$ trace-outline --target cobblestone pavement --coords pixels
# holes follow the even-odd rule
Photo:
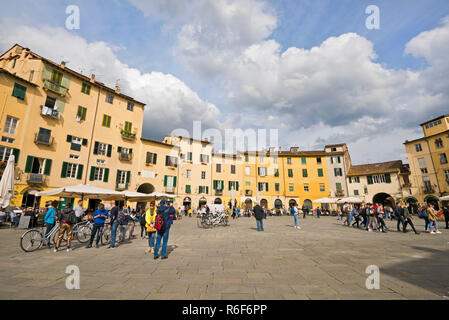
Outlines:
[[[32,253],[24,253],[18,245],[22,230],[0,229],[0,299],[7,299],[449,299],[449,230],[442,229],[440,235],[404,233],[396,232],[396,222],[388,222],[391,232],[384,234],[346,227],[338,223],[334,217],[323,217],[319,219],[310,216],[305,219],[300,219],[301,231],[292,227],[293,217],[269,217],[265,221],[265,232],[257,232],[255,220],[251,218],[240,218],[227,227],[217,227],[213,229],[198,229],[195,218],[184,218],[175,222],[171,230],[169,245],[169,258],[165,260],[154,260],[152,256],[144,254],[148,242],[139,238],[125,243],[115,250],[108,250],[104,247],[88,249],[76,242],[72,252],[61,251],[56,253],[45,248]],[[67,265],[77,265],[80,270],[80,290],[69,290],[64,286],[68,276],[65,272]],[[368,275],[365,271],[368,265],[377,265],[380,269],[380,290],[367,290],[365,284]],[[417,229],[423,230],[423,221],[416,218]]]

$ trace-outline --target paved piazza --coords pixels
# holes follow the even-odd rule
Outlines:
[[[303,230],[298,231],[292,227],[293,217],[269,217],[265,221],[265,232],[257,232],[254,218],[242,218],[231,222],[231,226],[204,230],[197,227],[195,218],[186,218],[176,221],[171,231],[168,260],[154,260],[151,255],[144,255],[147,241],[139,238],[124,244],[115,250],[108,250],[104,247],[87,249],[75,242],[72,253],[64,251],[56,253],[44,248],[32,253],[24,253],[19,247],[19,239],[23,230],[0,229],[0,299],[7,299],[449,299],[449,231],[443,229],[443,234],[437,235],[390,232],[382,234],[344,227],[333,217],[309,218],[299,220]],[[80,266],[80,290],[69,290],[65,288],[66,275],[65,270],[68,265]],[[368,265],[377,265],[380,269],[380,290],[369,290],[364,286],[368,275],[364,272]],[[423,220],[415,219],[419,230],[423,230]],[[395,222],[389,222],[390,229],[395,230]]]

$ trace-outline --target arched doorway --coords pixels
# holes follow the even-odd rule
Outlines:
[[[222,204],[222,199],[221,198],[217,198],[214,200],[214,204]]]
[[[142,184],[138,187],[137,192],[142,193],[149,194],[155,191],[155,189],[153,185],[149,183],[146,183]]]
[[[200,207],[207,204],[207,202],[206,198],[203,197],[199,199],[199,207]]]
[[[36,196],[36,194],[38,191],[39,190],[32,189],[28,189],[23,193],[22,202],[22,207],[26,207],[27,208],[29,207],[38,208],[40,204],[40,197]]]
[[[386,193],[377,193],[373,198],[373,204],[380,203],[384,205],[385,206],[395,207],[396,203],[392,196]]]
[[[418,212],[418,200],[416,198],[412,197],[407,197],[405,200],[405,202],[410,204],[411,213],[413,214],[417,214]]]
[[[424,197],[424,202],[426,202],[428,204],[433,204],[435,210],[439,210],[439,199],[436,197],[431,195]]]
[[[307,208],[308,210],[309,208],[309,211],[313,209],[312,201],[309,199],[305,199],[307,200],[304,200],[303,206]]]
[[[252,209],[252,200],[248,198],[248,199],[245,200],[245,210],[248,211],[251,209]]]
[[[261,199],[260,203],[261,207],[263,207],[267,209],[268,207],[268,201],[265,199]]]
[[[289,207],[291,207],[297,204],[296,200],[294,199],[290,199],[289,202]]]
[[[185,197],[183,201],[183,205],[184,209],[186,207],[188,207],[189,210],[191,207],[191,198],[187,197]]]
[[[281,200],[280,199],[276,199],[274,203],[276,209],[278,209],[282,208],[283,205]]]

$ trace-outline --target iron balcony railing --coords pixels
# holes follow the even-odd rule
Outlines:
[[[47,79],[45,79],[43,84],[44,88],[52,91],[62,96],[64,96],[67,94],[68,88],[66,88],[60,84],[53,82]]]
[[[45,106],[41,106],[41,115],[49,117],[56,119],[60,119],[60,117],[61,113],[58,111],[50,107]]]
[[[28,183],[39,184],[43,184],[44,182],[44,175],[42,174],[34,173],[30,173],[28,176],[28,180],[27,178]]]
[[[128,161],[132,160],[132,154],[130,153],[125,153],[121,152],[119,155],[119,159],[122,160]]]
[[[41,135],[37,133],[36,132],[34,142],[37,144],[43,144],[49,146],[51,146],[52,145],[54,141],[54,137],[52,137],[48,135]]]
[[[117,182],[116,185],[116,190],[124,190],[128,189],[128,183],[121,183]]]
[[[136,133],[134,132],[127,131],[123,129],[121,129],[121,133],[122,137],[129,140],[133,140],[136,139]]]

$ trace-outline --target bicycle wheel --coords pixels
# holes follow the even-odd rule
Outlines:
[[[38,230],[34,229],[28,231],[23,234],[20,240],[20,246],[23,251],[27,252],[31,252],[36,250],[40,248],[44,240],[44,236],[42,232]]]
[[[228,226],[229,224],[229,219],[227,215],[226,218],[225,216],[223,222],[224,226]]]
[[[77,235],[78,241],[81,243],[85,243],[89,241],[92,231],[92,226],[90,225],[83,225],[78,228]]]
[[[109,228],[105,227],[104,227],[101,238],[101,243],[104,245],[106,245],[110,243],[111,239],[111,232]]]

